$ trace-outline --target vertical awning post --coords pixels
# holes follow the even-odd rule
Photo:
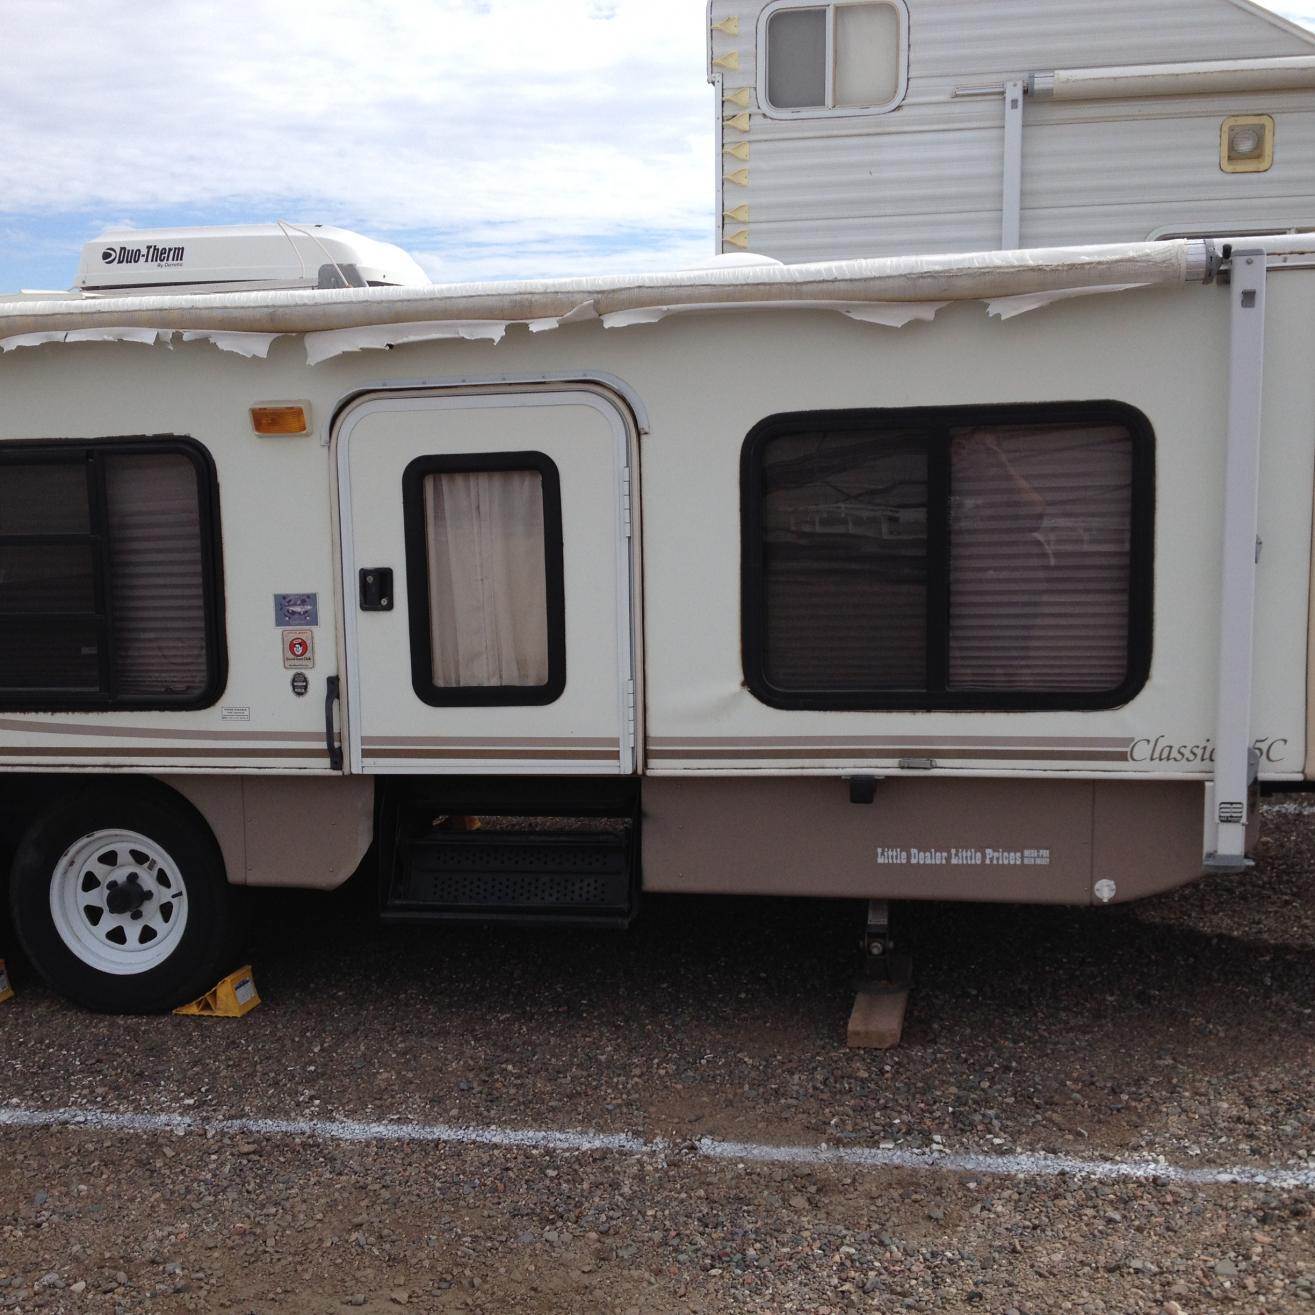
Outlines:
[[[1259,558],[1259,482],[1265,336],[1266,252],[1234,248],[1231,257],[1231,307],[1222,566],[1219,629],[1215,771],[1207,836],[1206,868],[1239,872],[1250,865],[1245,855],[1249,790],[1256,768],[1251,736],[1251,709],[1254,680],[1254,623],[1257,570]]]
[[[1020,79],[1004,83],[1004,135],[1002,185],[1002,215],[1001,250],[1017,250],[1021,244],[1021,222],[1024,84]]]

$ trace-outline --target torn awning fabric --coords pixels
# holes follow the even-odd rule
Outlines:
[[[651,323],[671,315],[736,310],[816,309],[837,311],[865,322],[894,327],[931,318],[940,307],[959,301],[991,301],[1018,313],[1062,296],[1204,281],[1213,265],[1213,246],[1200,238],[1161,242],[789,264],[736,266],[668,273],[541,281],[353,289],[273,291],[65,300],[0,302],[0,349],[9,350],[53,341],[120,340],[144,342],[143,331],[156,331],[158,341],[204,339],[225,350],[262,357],[280,334],[305,335],[311,361],[366,348],[451,337],[497,340],[509,325],[522,324],[536,333],[596,318],[609,328]]]

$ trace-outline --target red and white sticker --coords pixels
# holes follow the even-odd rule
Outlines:
[[[310,669],[314,667],[314,635],[311,629],[286,629],[282,632],[283,665],[285,669]]]

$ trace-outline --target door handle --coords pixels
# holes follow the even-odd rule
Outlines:
[[[324,710],[326,747],[328,751],[330,769],[341,772],[343,765],[343,757],[341,745],[335,734],[334,708],[339,698],[339,689],[340,685],[338,676],[331,676],[326,679],[326,689]]]
[[[393,607],[393,569],[388,567],[361,568],[359,572],[359,587],[360,609],[364,611],[391,611]]]

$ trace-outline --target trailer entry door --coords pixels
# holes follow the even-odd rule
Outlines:
[[[344,724],[354,772],[491,774],[508,773],[618,774],[634,771],[634,692],[632,658],[629,432],[623,415],[599,392],[562,389],[376,396],[354,403],[337,426],[347,676]]]

